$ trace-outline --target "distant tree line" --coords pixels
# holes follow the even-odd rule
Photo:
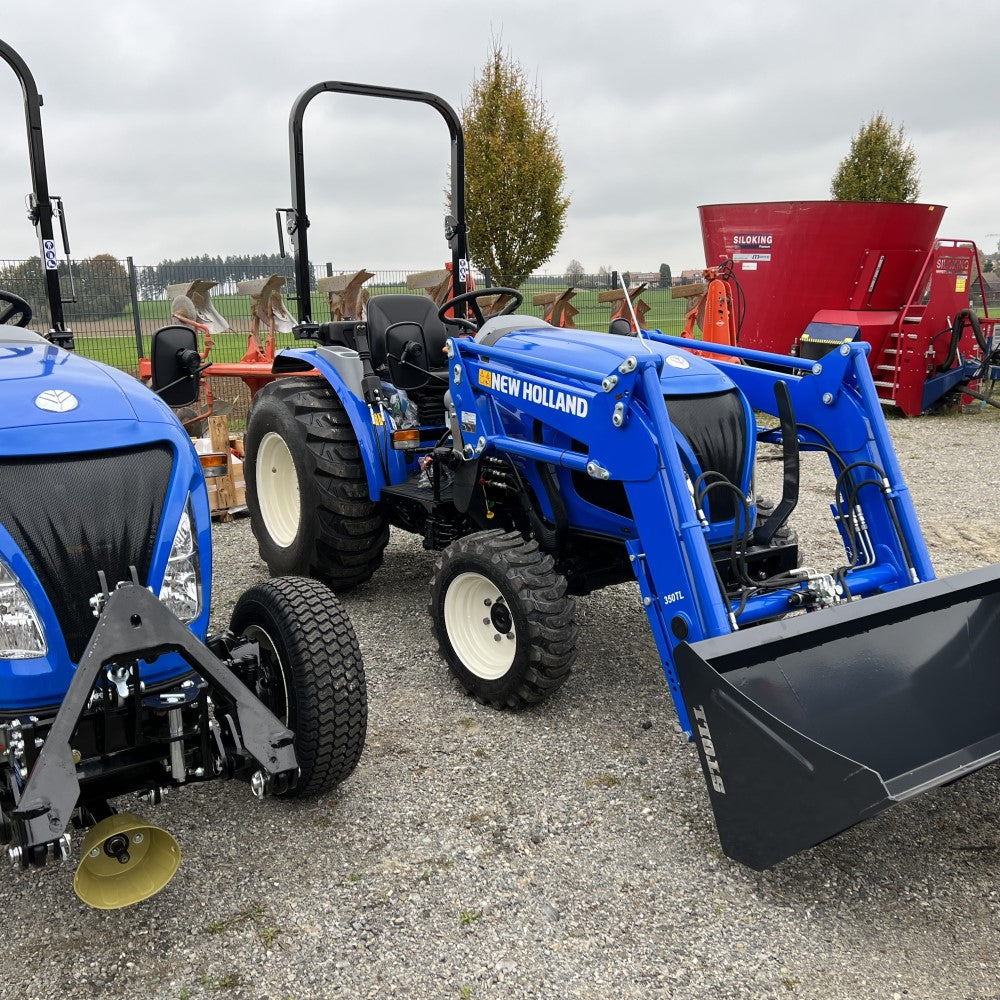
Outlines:
[[[60,261],[59,266],[60,283],[64,302],[64,314],[67,320],[90,320],[122,315],[130,300],[129,280],[126,269],[113,255],[103,253],[82,261]],[[48,307],[44,273],[40,258],[35,256],[26,260],[0,268],[0,287],[5,288],[26,299],[32,306],[37,322],[51,323]]]
[[[596,273],[587,273],[579,260],[573,258],[568,265],[564,277],[565,282],[569,285],[580,288],[606,288],[617,287],[617,272],[605,265],[600,266]],[[671,267],[667,264],[662,262],[657,272],[656,287],[665,288],[670,288],[672,284]],[[626,283],[630,285],[632,276],[626,270],[622,276]]]
[[[286,288],[291,291],[294,281],[294,262],[292,257],[282,257],[275,253],[259,254],[205,255],[162,260],[159,264],[137,268],[137,282],[140,299],[155,299],[163,296],[168,285],[199,279],[215,281],[222,287],[215,289],[216,294],[235,291],[236,282],[276,274],[286,275]],[[315,267],[310,264],[310,285],[314,290],[316,282]]]

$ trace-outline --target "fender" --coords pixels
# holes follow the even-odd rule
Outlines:
[[[403,454],[392,449],[389,437],[391,418],[386,412],[378,423],[379,417],[364,399],[352,391],[338,366],[342,367],[345,356],[343,350],[337,355],[329,354],[321,348],[293,348],[282,350],[276,357],[272,368],[273,374],[284,375],[315,370],[324,378],[343,405],[352,424],[365,468],[371,501],[379,501],[381,490],[386,486],[404,482],[407,474]]]

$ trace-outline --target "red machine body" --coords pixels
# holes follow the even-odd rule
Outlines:
[[[880,399],[910,415],[919,414],[968,378],[969,368],[984,361],[995,321],[989,318],[975,244],[971,241],[936,239],[945,210],[941,205],[861,202],[808,201],[709,205],[698,207],[708,266],[732,259],[732,275],[743,291],[744,309],[738,337],[743,347],[816,358],[846,339],[862,339],[872,345],[869,360]]]

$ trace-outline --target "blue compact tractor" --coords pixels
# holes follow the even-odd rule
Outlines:
[[[31,213],[40,235],[51,329],[46,337],[28,330],[33,311],[22,296],[0,290],[0,836],[16,866],[27,867],[70,854],[72,828],[88,828],[75,884],[81,899],[103,909],[134,903],[160,890],[177,868],[180,850],[170,835],[128,814],[115,813],[114,800],[131,792],[154,804],[172,787],[221,778],[244,778],[258,797],[311,795],[325,791],[350,774],[362,751],[368,714],[363,664],[350,622],[329,589],[311,578],[283,578],[250,588],[236,604],[229,629],[208,635],[211,582],[211,525],[205,479],[193,444],[170,409],[196,399],[200,366],[193,330],[169,327],[154,336],[154,382],[162,388],[162,399],[128,375],[76,355],[63,320],[41,134],[40,101],[32,76],[17,53],[0,41],[0,55],[15,70],[24,91],[32,167]]]
[[[1000,632],[1000,575],[996,567],[937,582],[868,370],[865,343],[843,343],[820,360],[799,359],[643,332],[638,337],[559,329],[535,318],[510,314],[522,297],[511,288],[468,291],[461,127],[453,109],[434,95],[328,81],[303,92],[290,115],[293,205],[287,224],[295,248],[301,346],[279,354],[273,368],[281,377],[257,394],[248,420],[246,473],[253,528],[271,572],[310,574],[344,590],[368,580],[381,564],[390,526],[416,534],[441,554],[430,587],[430,618],[446,663],[468,693],[491,705],[516,708],[548,697],[567,680],[577,648],[574,597],[614,583],[636,580],[681,725],[696,743],[724,849],[730,856],[759,869],[822,841],[899,801],[972,772],[1000,757],[1000,674],[994,663]],[[446,219],[455,295],[439,308],[417,295],[374,295],[362,320],[320,323],[311,320],[301,121],[307,104],[323,90],[428,103],[444,117],[451,134],[452,217]],[[844,545],[839,564],[827,569],[802,566],[788,518],[797,504],[800,455],[817,451],[830,459],[830,513]],[[765,504],[755,491],[755,458],[764,449],[783,462],[783,489],[777,503]],[[509,305],[498,315],[484,315],[483,297],[502,295]]]

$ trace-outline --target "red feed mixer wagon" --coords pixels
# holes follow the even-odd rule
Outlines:
[[[740,346],[817,359],[846,340],[861,340],[870,344],[869,363],[880,399],[911,417],[960,392],[976,395],[977,380],[994,377],[993,338],[996,320],[989,316],[977,249],[973,241],[936,238],[946,208],[940,205],[861,202],[804,201],[708,205],[699,208],[705,254],[709,267],[732,260],[729,282],[735,297]]]

